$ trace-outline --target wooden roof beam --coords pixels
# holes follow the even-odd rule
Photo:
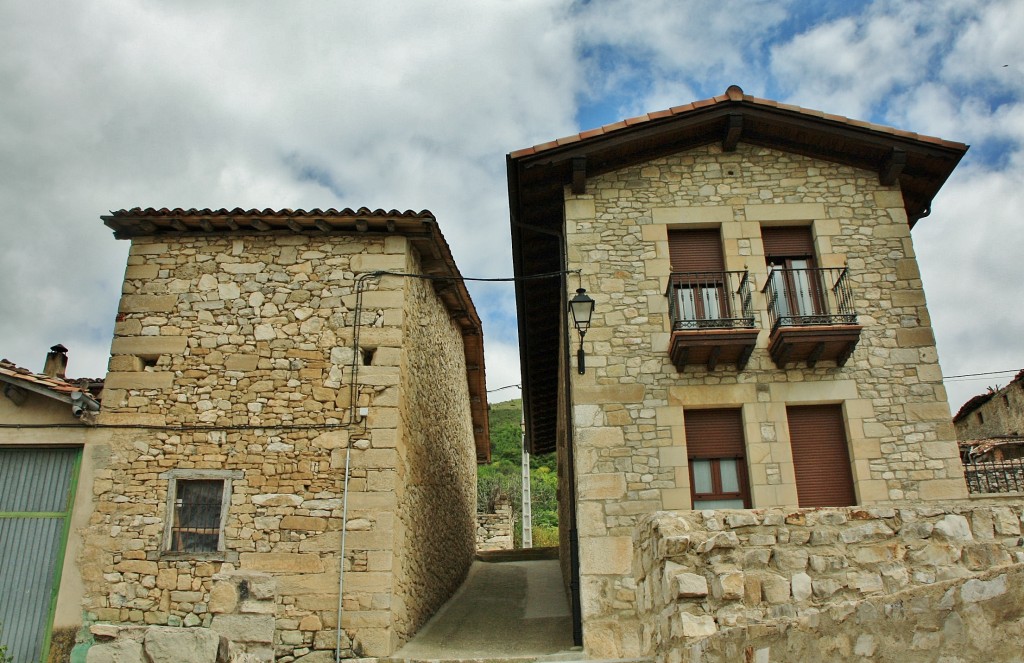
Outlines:
[[[743,116],[739,113],[731,113],[728,117],[725,134],[722,144],[722,148],[724,152],[734,152],[742,135],[743,125]]]
[[[571,190],[574,195],[586,194],[587,157],[574,157],[572,160],[572,183]]]
[[[893,147],[884,160],[879,170],[879,178],[880,184],[887,186],[896,184],[906,165],[907,161],[907,154],[904,149]]]

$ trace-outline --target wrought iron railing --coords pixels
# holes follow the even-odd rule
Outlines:
[[[846,268],[813,268],[791,269],[772,267],[763,290],[767,300],[771,330],[784,326],[836,325],[857,324],[857,318],[853,304],[853,298]]]
[[[666,294],[669,300],[672,329],[676,331],[712,329],[738,329],[754,327],[750,280],[746,271],[683,272],[671,274],[669,285]]]
[[[970,493],[997,493],[1024,492],[1024,459],[1011,459],[999,461],[964,464],[966,482]]]

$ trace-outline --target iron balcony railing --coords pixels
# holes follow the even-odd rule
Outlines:
[[[839,325],[857,324],[857,317],[854,310],[852,292],[847,276],[847,268],[806,268],[796,269],[773,267],[762,290],[767,300],[770,325],[772,330],[785,326]]]
[[[970,493],[999,493],[1024,492],[1024,459],[1011,459],[999,461],[972,463],[964,464],[966,482]]]
[[[750,280],[746,271],[712,271],[708,272],[684,272],[671,274],[667,295],[669,299],[672,329],[676,331],[714,329],[741,329],[754,327]]]

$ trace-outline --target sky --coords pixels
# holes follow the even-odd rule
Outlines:
[[[946,381],[953,412],[972,395],[1004,383],[1024,365],[1024,223],[1024,65],[1019,36],[1024,34],[1024,3],[1019,0],[839,1],[773,0],[502,0],[221,2],[133,0],[0,2],[0,293],[0,356],[38,372],[49,347],[60,342],[69,348],[69,377],[104,375],[128,245],[115,239],[98,217],[112,210],[137,207],[428,209],[435,214],[464,276],[492,278],[512,276],[505,156],[512,151],[640,114],[722,94],[733,83],[758,96],[971,144],[971,149],[913,231],[944,375],[1002,372]],[[519,372],[514,293],[511,283],[469,285],[484,324],[488,384],[493,402],[518,397]]]

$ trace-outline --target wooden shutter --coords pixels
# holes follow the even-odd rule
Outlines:
[[[799,507],[848,506],[856,504],[851,467],[841,407],[837,405],[816,405],[810,406],[787,407],[787,412],[799,503]]]
[[[719,229],[707,230],[668,230],[669,248],[672,272],[719,272],[724,271],[724,262]]]
[[[742,458],[745,454],[741,409],[714,409],[712,410],[686,410],[684,415],[688,457],[693,458]]]
[[[810,226],[789,226],[785,227],[762,227],[761,231],[765,254],[767,258],[776,257],[813,257],[815,253],[812,234]]]

